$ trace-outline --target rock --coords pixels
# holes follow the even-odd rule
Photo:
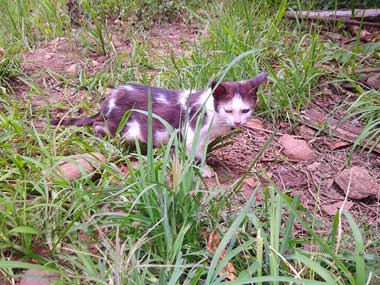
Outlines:
[[[374,179],[365,168],[356,166],[352,167],[352,168],[344,170],[336,175],[334,182],[344,191],[345,195],[349,189],[348,197],[352,199],[358,199],[358,200],[370,197],[376,197],[379,191],[379,186]]]
[[[332,216],[334,216],[338,210],[342,207],[343,203],[343,201],[339,201],[337,202],[332,204],[322,205],[323,210],[329,215]],[[346,202],[344,205],[344,209],[346,210],[350,210],[354,204],[354,203],[350,201],[346,201]]]
[[[53,58],[53,54],[51,53],[46,53],[45,55],[45,59],[49,60],[49,59]]]
[[[79,68],[77,64],[73,64],[69,66],[66,70],[66,72],[71,73],[77,73]]]
[[[258,182],[253,178],[247,178],[243,180],[243,184],[246,185],[251,188],[255,188],[258,184]]]
[[[367,79],[367,83],[369,87],[380,90],[380,75],[377,74],[372,76]]]
[[[86,154],[74,155],[64,159],[57,167],[53,170],[56,175],[65,180],[70,181],[81,178],[83,176],[95,170],[95,168],[99,168],[102,164],[106,162],[106,158],[100,153],[88,153]]]
[[[296,160],[303,161],[310,160],[315,158],[315,154],[306,141],[298,139],[295,139],[293,136],[289,135],[285,135],[281,137],[280,142],[283,148],[283,151],[288,158]]]
[[[209,165],[205,165],[205,167],[201,170],[201,174],[203,178],[211,178],[215,176],[215,172],[214,171]]]
[[[59,278],[59,275],[55,273],[38,270],[32,269],[26,271],[23,275],[21,280],[19,284],[22,285],[53,285],[55,280]]]

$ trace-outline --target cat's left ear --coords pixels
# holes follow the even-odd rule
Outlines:
[[[249,80],[245,81],[245,83],[247,86],[249,91],[248,92],[253,95],[257,93],[256,92],[259,86],[265,81],[267,77],[267,73],[263,72],[262,72],[255,77]]]
[[[211,90],[213,90],[213,94],[214,98],[218,98],[219,99],[223,98],[227,93],[226,87],[225,87],[223,82],[218,83],[217,81],[213,81],[211,84]]]

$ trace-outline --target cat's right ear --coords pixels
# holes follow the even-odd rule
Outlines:
[[[211,89],[213,93],[213,97],[219,99],[224,97],[227,93],[227,91],[225,87],[221,81],[218,85],[218,83],[217,81],[213,81],[211,84]]]

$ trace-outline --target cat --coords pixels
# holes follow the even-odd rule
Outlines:
[[[132,110],[125,124],[120,133],[127,141],[135,142],[135,140],[146,143],[148,138],[148,117],[146,113],[137,110],[147,111],[149,94],[151,96],[153,117],[152,122],[152,138],[154,146],[158,146],[167,143],[170,135],[167,129],[161,121],[154,117],[159,116],[174,128],[180,130],[181,135],[185,138],[187,152],[191,154],[198,118],[204,105],[204,112],[202,117],[198,143],[195,149],[195,159],[201,161],[203,153],[209,142],[219,136],[228,134],[231,130],[242,126],[249,120],[255,108],[257,101],[257,89],[265,80],[267,76],[264,71],[252,79],[240,81],[223,81],[219,83],[212,81],[210,88],[203,91],[173,90],[136,84],[127,84],[112,90],[111,94],[105,99],[98,113],[90,117],[55,119],[51,121],[51,125],[68,125],[85,126],[92,125],[96,136],[102,137],[109,136],[114,136],[125,113]],[[212,176],[212,172],[209,168],[203,176]],[[189,115],[186,121],[186,114]]]

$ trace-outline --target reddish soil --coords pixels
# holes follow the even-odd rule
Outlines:
[[[317,136],[315,131],[301,125],[293,130],[280,128],[273,140],[253,168],[249,176],[257,183],[245,184],[242,193],[246,200],[258,184],[265,186],[270,184],[267,180],[268,176],[280,189],[288,192],[293,197],[299,195],[302,205],[328,223],[332,221],[333,216],[338,209],[339,203],[345,199],[345,193],[338,187],[334,181],[335,176],[346,167],[346,163],[349,158],[351,144],[331,151],[331,146],[341,141],[335,138],[326,136]],[[255,130],[245,127],[243,132],[232,139],[233,144],[215,152],[211,160],[218,174],[224,183],[228,184],[229,179],[235,179],[242,176],[255,160],[266,142],[272,134],[266,131],[272,128],[267,124],[265,131]],[[280,140],[281,134],[290,133],[308,142],[317,155],[316,159],[305,161],[290,160],[282,151]],[[379,197],[356,201],[350,200],[350,213],[355,217],[357,222],[376,226],[380,225],[379,216]],[[373,153],[355,151],[352,157],[351,165],[360,166],[368,169],[380,186],[380,156]]]

